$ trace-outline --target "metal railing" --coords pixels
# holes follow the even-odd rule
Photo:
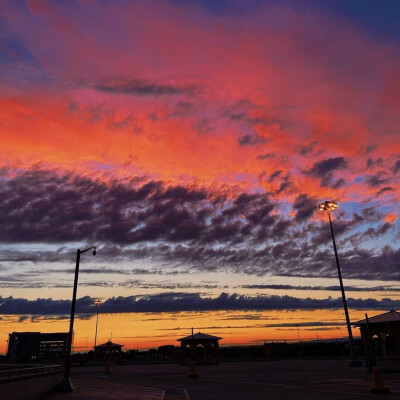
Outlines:
[[[0,370],[0,380],[6,380],[32,376],[44,375],[45,374],[57,372],[62,372],[64,368],[60,365],[49,365],[35,366],[11,365],[7,365],[8,369]]]

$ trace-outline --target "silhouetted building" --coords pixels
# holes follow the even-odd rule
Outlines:
[[[158,353],[161,358],[166,359],[179,359],[180,355],[180,348],[176,346],[172,345],[164,345],[158,347]]]
[[[383,369],[387,369],[400,370],[400,313],[393,310],[389,311],[389,312],[368,318],[370,338],[368,338],[367,324],[366,319],[358,321],[353,324],[360,328],[362,341],[367,369],[371,371],[373,364],[373,357],[375,356],[377,365]]]
[[[64,360],[68,333],[51,333],[29,332],[14,332],[9,335],[9,340],[7,358],[9,362],[36,362],[59,363]]]
[[[178,339],[179,342],[181,342],[181,363],[183,363],[184,359],[195,360],[197,364],[205,363],[210,364],[219,364],[219,342],[222,338],[198,332],[192,336],[192,335]]]
[[[110,341],[110,340],[105,343],[98,345],[94,348],[95,353],[95,357],[98,359],[104,359],[107,357],[114,358],[112,359],[116,358],[118,359],[121,354],[122,347],[124,347],[124,345],[117,344]]]

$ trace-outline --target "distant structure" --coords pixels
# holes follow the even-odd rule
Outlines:
[[[181,363],[183,363],[185,358],[190,359],[193,357],[197,364],[203,364],[201,363],[211,364],[219,364],[219,342],[222,338],[199,332],[193,335],[190,335],[177,340],[181,343]]]
[[[124,345],[114,343],[109,340],[105,343],[98,345],[94,347],[95,355],[96,359],[106,359],[106,357],[111,357],[111,355],[116,356],[115,358],[119,358],[121,354],[122,348]]]
[[[68,333],[51,333],[29,332],[14,332],[9,335],[9,342],[7,356],[8,362],[45,362],[58,363],[64,360],[66,348],[66,344]]]
[[[367,324],[366,319],[355,322],[354,325],[360,328],[362,341],[367,369],[372,370],[374,356],[379,367],[386,370],[400,370],[400,313],[394,310],[389,311],[389,312],[371,317],[368,317],[370,335],[370,339],[368,336]]]

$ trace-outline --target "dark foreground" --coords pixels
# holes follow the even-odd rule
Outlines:
[[[380,398],[381,396],[369,393],[372,383],[372,375],[366,371],[364,367],[350,368],[345,360],[283,360],[277,361],[224,363],[217,366],[203,366],[197,367],[198,378],[188,378],[189,366],[165,364],[161,365],[146,365],[112,366],[110,375],[104,374],[104,367],[85,367],[72,369],[72,380],[77,388],[73,393],[55,393],[45,396],[46,400],[110,399],[151,400],[245,400],[259,399],[278,400],[302,400],[361,399]],[[400,399],[400,373],[395,373],[383,374],[384,381],[392,393],[384,397],[391,399]]]

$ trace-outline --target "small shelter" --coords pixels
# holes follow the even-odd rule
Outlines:
[[[110,341],[110,340],[105,343],[95,346],[94,349],[96,358],[101,359],[111,358],[112,356],[116,355],[118,359],[121,354],[122,348],[124,345],[117,344]]]
[[[367,369],[372,370],[375,356],[376,364],[383,369],[400,370],[400,313],[394,310],[378,315],[372,317],[368,317],[368,324],[370,337],[368,337],[368,329],[366,319],[355,322],[354,325],[360,328],[362,341]]]
[[[198,333],[191,335],[178,339],[179,342],[181,342],[181,362],[182,364],[185,358],[190,358],[192,361],[195,360],[197,364],[205,363],[208,364],[219,364],[219,342],[222,338],[198,332]]]

